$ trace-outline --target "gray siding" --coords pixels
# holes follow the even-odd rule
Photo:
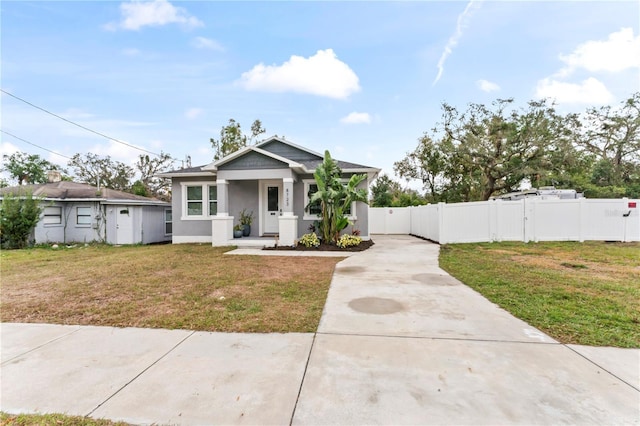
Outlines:
[[[200,177],[188,178],[172,178],[172,202],[173,224],[173,236],[183,237],[181,236],[211,236],[212,226],[210,219],[200,220],[181,220],[183,212],[182,205],[182,183],[193,182],[205,182],[209,181],[215,184],[216,178],[212,174],[211,178]]]
[[[171,235],[165,235],[165,224],[164,215],[165,207],[161,206],[144,206],[142,209],[141,227],[142,241],[143,244],[157,243],[171,240]]]
[[[251,151],[242,156],[222,165],[217,168],[220,170],[245,170],[268,169],[288,168],[287,164],[280,161],[256,152]]]
[[[278,141],[274,141],[261,146],[259,147],[264,150],[288,159],[298,162],[302,161],[315,160],[321,159],[323,158],[308,152]]]
[[[234,217],[234,225],[239,223],[241,209],[246,209],[247,213],[253,211],[253,222],[251,226],[251,236],[257,237],[259,234],[259,191],[258,180],[253,181],[231,181],[229,184],[229,214]]]
[[[104,239],[104,222],[95,218],[99,214],[100,205],[96,202],[56,202],[51,204],[47,203],[46,206],[62,206],[62,223],[58,225],[44,225],[42,221],[38,222],[34,232],[36,243],[87,243],[97,241],[102,242]],[[77,224],[77,207],[90,207],[91,211],[92,223],[87,225]]]

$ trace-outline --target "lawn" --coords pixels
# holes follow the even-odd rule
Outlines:
[[[57,249],[43,248],[0,252],[1,293],[0,316],[1,322],[22,322],[159,328],[230,332],[313,332],[317,329],[335,265],[341,258],[249,256],[222,256],[230,248],[218,248],[207,245],[176,245],[124,246],[91,245]]]
[[[543,331],[561,342],[597,346],[640,347],[640,243],[614,243],[598,242],[508,243],[497,243],[457,244],[442,246],[440,253],[440,266],[454,276],[509,312]]]
[[[24,414],[14,415],[0,412],[0,426],[32,426],[36,425],[41,426],[128,426],[128,424],[123,422],[117,422],[101,419],[94,419],[86,417],[71,416],[60,414]]]

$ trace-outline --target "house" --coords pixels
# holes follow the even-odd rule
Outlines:
[[[171,241],[171,205],[165,202],[120,191],[67,181],[61,181],[59,173],[50,173],[48,183],[16,186],[0,189],[0,199],[9,194],[17,196],[29,193],[42,200],[43,213],[34,231],[34,238],[36,243],[106,242],[112,244],[145,244]]]
[[[203,166],[186,168],[159,174],[172,180],[173,243],[208,242],[215,246],[233,245],[233,227],[238,223],[240,211],[254,212],[254,217],[250,237],[277,236],[280,246],[292,245],[299,236],[309,232],[309,228],[319,217],[318,207],[305,208],[309,203],[309,198],[317,189],[313,175],[316,168],[323,160],[323,155],[292,143],[280,137],[274,136],[254,145],[245,147],[223,158]],[[360,186],[366,189],[371,181],[378,175],[380,169],[342,161],[337,161],[346,181],[353,174],[366,174],[367,178]],[[368,239],[368,204],[359,202],[353,204],[347,214],[364,239]]]

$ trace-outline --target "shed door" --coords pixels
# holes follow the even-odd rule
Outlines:
[[[116,206],[116,244],[134,244],[133,225],[133,208],[129,206]]]

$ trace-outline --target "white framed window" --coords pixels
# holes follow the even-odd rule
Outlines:
[[[43,225],[48,226],[58,225],[62,224],[62,208],[59,206],[51,206],[49,207],[45,207],[43,213],[43,217],[42,221]]]
[[[320,204],[319,202],[309,206],[309,201],[314,193],[319,189],[314,179],[303,179],[304,187],[304,205],[305,209],[304,211],[303,220],[315,220],[320,219],[321,211]],[[343,213],[351,220],[356,220],[357,218],[355,215],[356,207],[356,203],[352,202],[350,206]],[[343,184],[349,181],[343,179]]]
[[[90,226],[92,221],[91,212],[91,207],[76,207],[76,224],[80,226]]]
[[[216,185],[209,182],[182,182],[182,211],[181,220],[205,220],[217,214],[217,189]]]
[[[165,235],[171,235],[172,233],[172,211],[169,207],[169,209],[165,209],[164,214],[165,231]]]

